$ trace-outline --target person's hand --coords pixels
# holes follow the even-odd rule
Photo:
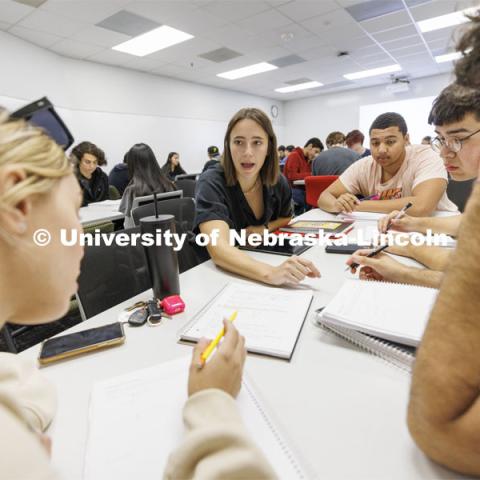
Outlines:
[[[312,262],[306,259],[296,256],[292,256],[277,267],[271,267],[271,269],[265,280],[268,283],[272,285],[297,284],[303,280],[307,276],[312,278],[316,278],[320,277],[320,272]]]
[[[354,194],[348,193],[344,193],[337,198],[335,202],[335,210],[344,213],[350,213],[354,211],[360,202]]]
[[[46,434],[37,432],[35,434],[39,440],[42,446],[46,451],[49,457],[51,457],[52,442],[50,437]]]
[[[399,210],[395,210],[386,216],[379,219],[378,224],[378,229],[380,233],[385,233],[388,228],[398,231],[403,232],[419,231],[419,219],[405,214],[404,213],[400,219],[394,219],[399,214]]]
[[[223,322],[226,333],[216,351],[204,365],[202,365],[201,353],[208,347],[210,340],[202,338],[193,350],[192,361],[190,366],[188,386],[188,395],[191,396],[199,391],[211,388],[221,389],[235,398],[240,391],[243,369],[246,357],[245,340],[239,333],[233,324],[228,320],[224,319]]]
[[[402,283],[406,267],[382,252],[373,257],[369,258],[366,256],[374,250],[369,249],[357,250],[346,262],[350,267],[354,262],[361,267],[352,268],[352,273],[356,273],[357,268],[360,268],[359,278],[363,280],[373,280],[394,282],[398,282]]]

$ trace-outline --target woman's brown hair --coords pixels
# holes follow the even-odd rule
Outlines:
[[[245,119],[249,119],[254,121],[264,130],[268,137],[268,149],[265,161],[260,171],[260,176],[263,184],[270,187],[274,185],[278,182],[280,173],[277,146],[277,140],[270,120],[264,112],[256,108],[243,108],[233,116],[228,125],[224,140],[224,152],[221,161],[224,169],[227,186],[233,186],[238,182],[230,148],[230,136],[233,129],[238,122]]]

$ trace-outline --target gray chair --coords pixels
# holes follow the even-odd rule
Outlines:
[[[183,197],[186,197],[195,198],[195,191],[196,181],[191,179],[183,178],[184,179],[179,179],[175,181],[176,188],[179,190],[183,191]]]
[[[131,212],[135,209],[140,206],[154,202],[154,195],[145,195],[147,196],[136,197],[133,199],[132,203]],[[173,198],[180,198],[183,196],[183,192],[180,190],[175,190],[175,191],[160,193],[157,194],[157,200],[162,200]]]
[[[196,180],[200,174],[201,173],[195,173],[191,174],[180,174],[175,176],[175,182],[178,180],[183,179],[187,179]]]
[[[97,314],[142,292],[151,288],[151,284],[144,249],[140,244],[125,246],[117,246],[114,241],[110,246],[105,245],[97,246],[86,246],[81,266],[81,273],[78,281],[79,285],[77,296],[84,319],[90,318]],[[139,227],[126,230],[115,232],[114,236],[123,233],[131,234],[139,232]]]
[[[463,212],[468,199],[471,193],[475,179],[463,181],[455,181],[450,178],[447,187],[447,194],[449,198],[452,202],[456,204],[460,211]]]
[[[193,198],[186,198],[169,199],[158,202],[157,209],[159,215],[169,214],[175,216],[175,222],[176,232],[180,234],[184,233],[187,235],[187,239],[182,248],[178,253],[179,268],[180,274],[201,263],[200,257],[198,254],[197,248],[194,244],[193,226],[195,215],[195,203]],[[131,212],[135,225],[139,225],[141,218],[155,215],[154,205],[151,203],[137,208]]]

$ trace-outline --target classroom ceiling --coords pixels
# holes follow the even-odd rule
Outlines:
[[[339,91],[391,83],[390,74],[353,81],[344,79],[343,74],[399,63],[403,70],[394,75],[411,79],[452,71],[452,62],[437,64],[432,57],[453,51],[459,28],[448,27],[422,34],[415,22],[478,5],[478,0],[266,0],[176,0],[172,1],[86,0],[0,0],[0,29],[65,57],[106,64],[281,100],[289,100]],[[193,35],[193,39],[143,57],[136,57],[110,48],[162,23]],[[219,78],[217,74],[260,62],[270,62],[281,68],[238,80]],[[309,80],[322,82],[323,87],[286,94],[277,93],[274,89]],[[349,53],[338,57],[339,52]]]

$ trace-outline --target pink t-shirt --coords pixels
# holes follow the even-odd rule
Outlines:
[[[406,154],[405,159],[398,172],[388,181],[381,183],[382,169],[375,161],[372,156],[362,158],[355,162],[338,178],[350,193],[366,196],[378,195],[379,200],[397,199],[413,195],[414,187],[427,180],[441,178],[448,182],[447,172],[440,157],[427,145],[412,145],[406,147]],[[457,211],[457,207],[448,198],[445,191],[437,206],[437,210],[448,211]]]

